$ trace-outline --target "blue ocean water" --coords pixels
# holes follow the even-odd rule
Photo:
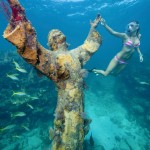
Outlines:
[[[133,20],[138,20],[140,24],[142,37],[141,45],[141,49],[143,53],[148,52],[149,48],[148,34],[150,33],[149,24],[150,26],[149,16],[148,18],[150,2],[147,0],[141,1],[143,0],[121,0],[104,2],[100,0],[89,1],[91,0],[78,0],[80,1],[72,0],[65,1],[41,0],[34,0],[30,3],[26,0],[23,1],[21,1],[22,5],[26,8],[26,13],[29,19],[32,23],[36,30],[37,31],[38,39],[42,45],[46,47],[47,41],[47,36],[49,31],[54,28],[57,28],[63,31],[67,38],[68,43],[70,43],[70,49],[74,48],[81,44],[82,44],[88,33],[89,29],[89,20],[94,19],[97,13],[100,13],[111,27],[118,31],[123,32],[125,31],[125,28],[128,23]],[[103,37],[103,45],[101,49],[93,58],[94,61],[100,58],[103,63],[108,62],[117,51],[121,48],[121,44],[120,40],[108,34],[106,30],[101,26],[99,26],[98,29]],[[1,26],[0,31],[1,35],[2,35],[7,23],[6,19],[4,17],[1,12],[0,21],[1,19]],[[1,36],[0,40],[1,44],[1,49],[8,50],[11,46]],[[99,61],[95,61],[97,68],[100,64],[102,65]],[[92,65],[94,63],[92,60],[89,65]]]
[[[89,116],[92,117],[93,123],[91,126],[91,131],[95,140],[96,145],[101,145],[107,150],[112,150],[116,145],[116,149],[121,150],[122,147],[126,150],[130,149],[137,150],[149,150],[150,148],[149,142],[150,138],[150,129],[148,126],[150,122],[150,94],[149,96],[150,88],[150,82],[149,78],[150,72],[149,66],[150,62],[149,60],[150,52],[149,40],[150,28],[150,18],[149,16],[150,0],[110,0],[106,1],[98,0],[34,0],[30,1],[26,0],[20,0],[20,2],[25,9],[27,17],[35,28],[37,34],[38,40],[43,46],[47,48],[47,40],[48,32],[52,29],[59,29],[66,35],[70,50],[82,44],[87,36],[90,28],[90,20],[93,20],[96,16],[99,13],[113,29],[120,32],[124,32],[127,24],[134,19],[140,22],[140,32],[142,35],[140,48],[144,58],[144,62],[140,64],[137,52],[135,54],[129,65],[119,78],[111,77],[104,78],[91,74],[85,79],[89,88],[85,93],[86,110]],[[121,40],[111,35],[105,30],[103,26],[99,25],[97,29],[100,33],[103,39],[103,43],[99,50],[86,65],[85,68],[89,69],[94,68],[106,68],[106,67],[111,59],[121,48],[122,44]],[[1,76],[3,77],[1,80],[1,96],[4,89],[8,89],[7,93],[3,93],[4,97],[0,96],[0,101],[7,99],[7,95],[11,95],[9,89],[18,88],[20,84],[16,85],[7,79],[6,80],[2,80],[7,72],[13,66],[7,62],[5,66],[1,65]],[[49,94],[44,90],[52,90],[54,94],[42,99],[47,100],[52,98],[56,101],[56,92],[52,89],[56,89],[51,81],[45,86],[45,81],[40,81],[44,87],[40,92],[38,88],[34,87],[34,92],[39,92],[39,97],[44,93],[47,95]],[[4,54],[9,53],[10,49],[13,53],[17,49],[0,36],[1,64],[3,63]],[[8,22],[2,12],[0,12],[0,33],[2,36]],[[27,113],[31,124],[38,120],[40,125],[40,119],[45,115],[34,116],[30,116],[30,112]],[[14,54],[15,58],[30,71],[32,75],[32,67],[26,64]],[[23,89],[28,89],[33,78],[38,81],[37,77],[33,76],[31,79],[28,85],[24,85]],[[7,112],[6,105],[5,103],[1,108],[5,112]],[[40,105],[33,102],[32,105],[36,105],[38,108],[38,112],[40,112]],[[20,136],[23,132],[19,130],[15,135]],[[8,54],[4,59],[9,60],[11,56]],[[23,120],[15,120],[21,124],[22,124]],[[7,139],[8,135],[3,135],[3,139]],[[21,81],[27,78],[23,75]],[[37,139],[38,143],[42,143],[41,140]],[[120,145],[120,149],[117,147],[116,144]],[[44,103],[43,108],[47,109]],[[35,127],[30,126],[31,130]],[[5,147],[9,146],[6,142]],[[88,140],[90,135],[86,136]],[[10,119],[6,114],[6,118]],[[140,136],[137,132],[141,132]],[[121,119],[126,117],[126,120]],[[35,126],[38,127],[38,122]],[[98,132],[98,137],[95,133]],[[48,143],[46,140],[45,145]],[[49,112],[50,115],[53,112]],[[47,121],[49,118],[47,115]],[[0,125],[3,126],[3,122]],[[43,133],[44,136],[47,133]],[[10,148],[4,148],[7,150]]]

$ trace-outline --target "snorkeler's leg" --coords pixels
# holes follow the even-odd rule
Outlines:
[[[105,70],[101,70],[93,69],[93,72],[96,73],[101,74],[105,76],[109,75],[116,66],[117,66],[118,62],[113,58],[110,62],[106,70],[104,71]]]
[[[116,76],[119,74],[120,74],[120,73],[126,66],[126,64],[122,64],[120,65],[119,65],[115,68],[111,74],[111,75]]]

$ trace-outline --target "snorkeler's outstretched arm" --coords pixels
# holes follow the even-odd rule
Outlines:
[[[75,49],[71,51],[71,53],[76,54],[78,56],[81,63],[83,66],[91,57],[99,48],[102,42],[102,39],[100,35],[96,29],[96,28],[99,23],[101,18],[99,14],[93,22],[91,20],[90,23],[91,26],[90,31],[86,39],[83,44],[78,47]]]
[[[141,52],[139,47],[138,46],[137,51],[139,55],[140,62],[143,62],[143,56]]]
[[[49,69],[50,64],[52,61],[51,51],[49,51],[44,48],[38,43],[35,30],[32,26],[30,22],[30,21],[27,20],[26,17],[24,9],[20,4],[18,0],[8,0],[12,13],[9,23],[5,31],[4,32],[4,38],[8,40],[10,42],[15,46],[17,47],[19,55],[25,59],[28,63],[32,65],[44,74],[49,74],[48,67]]]
[[[143,60],[143,56],[141,52],[139,47],[136,48],[139,55],[140,62],[143,62],[144,58]],[[138,37],[140,41],[141,35],[142,34],[138,34]]]
[[[121,38],[125,38],[126,36],[126,34],[124,33],[117,32],[113,30],[110,26],[107,25],[105,20],[102,18],[101,19],[101,25],[103,25],[106,29],[108,32],[117,37]]]

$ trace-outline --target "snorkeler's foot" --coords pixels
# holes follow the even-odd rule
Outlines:
[[[100,73],[98,71],[100,70],[98,70],[94,68],[87,71],[95,74],[96,74],[97,77]]]
[[[99,74],[100,73],[98,69],[93,69],[92,72],[96,74]]]
[[[94,71],[93,71],[95,68],[91,69],[89,69],[88,72],[90,72],[94,73]]]
[[[109,73],[103,70],[93,69],[93,71],[96,75],[99,74],[103,74],[101,75],[105,76],[109,75]]]

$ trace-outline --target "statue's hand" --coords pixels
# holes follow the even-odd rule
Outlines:
[[[10,5],[10,7],[12,11],[12,15],[11,22],[12,24],[16,24],[16,22],[18,22],[26,20],[26,19],[23,7],[21,6],[18,0],[8,0],[8,1]]]
[[[19,4],[18,0],[7,0],[9,4],[14,5]]]
[[[100,21],[101,21],[101,17],[99,13],[96,18],[92,23],[91,19],[90,22],[91,27],[96,28]]]

